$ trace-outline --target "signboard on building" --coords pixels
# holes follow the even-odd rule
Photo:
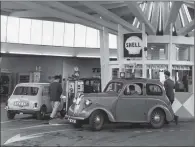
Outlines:
[[[142,57],[142,49],[143,45],[141,44],[143,44],[142,37],[142,33],[127,33],[129,34],[124,34],[124,57],[128,58],[135,57]]]

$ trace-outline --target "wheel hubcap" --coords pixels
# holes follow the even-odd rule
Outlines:
[[[161,117],[159,113],[157,112],[153,114],[152,117],[152,121],[155,123],[159,123],[161,119]]]
[[[101,120],[102,119],[98,116],[96,116],[95,118],[95,122],[98,126],[100,124]]]

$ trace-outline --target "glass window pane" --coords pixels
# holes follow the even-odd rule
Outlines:
[[[74,41],[74,24],[70,23],[65,23],[65,27],[64,42],[64,46],[68,46],[73,47]]]
[[[77,47],[85,47],[86,37],[86,26],[84,26],[79,24],[75,24],[75,39],[74,46]]]
[[[26,19],[20,18],[20,22],[19,33],[19,43],[23,43],[30,44],[30,38],[31,24],[31,19]]]
[[[100,31],[98,29],[97,36],[97,48],[100,48]]]
[[[98,35],[97,37],[98,33],[98,30],[88,27],[87,26],[86,40],[86,47],[93,48],[97,48],[97,44],[98,38],[97,39]]]
[[[6,40],[6,34],[7,20],[7,16],[1,16],[1,42],[5,42]]]
[[[63,46],[63,42],[64,32],[65,24],[63,23],[58,22],[54,22],[54,32],[53,45],[56,46]]]
[[[52,45],[53,43],[53,22],[49,21],[43,21],[43,30],[42,41],[42,45]]]
[[[109,48],[117,48],[117,36],[112,34],[109,34]]]
[[[19,18],[13,17],[8,17],[8,24],[7,28],[8,26],[7,31],[7,42],[16,43],[18,43],[18,39],[19,33],[18,35],[19,31]]]
[[[40,45],[41,44],[42,36],[42,21],[40,20],[32,20],[31,31],[31,44],[36,44]]]

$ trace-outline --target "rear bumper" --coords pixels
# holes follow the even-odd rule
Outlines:
[[[6,111],[12,111],[16,113],[21,113],[28,114],[32,114],[36,113],[40,111],[38,108],[34,109],[15,109],[9,108],[7,105],[5,108]]]

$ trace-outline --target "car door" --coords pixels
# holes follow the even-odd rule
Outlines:
[[[49,86],[42,86],[42,96],[43,102],[46,106],[47,107],[47,111],[48,113],[52,112],[52,108],[49,94]]]
[[[126,86],[122,92],[121,93],[118,99],[116,106],[116,120],[119,122],[145,122],[147,117],[146,118],[147,107],[145,107],[146,103],[144,88],[144,84],[142,83],[133,83],[126,85]],[[128,93],[130,85],[131,86],[138,87],[134,89],[137,91],[137,93],[133,94]]]

